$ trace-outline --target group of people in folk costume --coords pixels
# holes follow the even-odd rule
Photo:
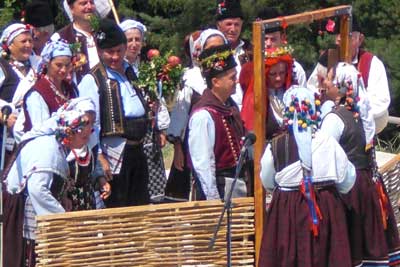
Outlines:
[[[27,24],[13,23],[4,29],[1,36],[2,48],[0,62],[0,106],[9,105],[13,110],[1,127],[7,127],[5,167],[3,175],[4,193],[4,222],[5,266],[35,266],[35,216],[79,210],[149,204],[153,193],[149,188],[151,164],[163,160],[154,156],[154,149],[146,150],[146,143],[160,149],[168,141],[174,145],[174,158],[165,190],[165,196],[187,200],[192,190],[197,200],[223,199],[230,180],[234,176],[244,136],[254,128],[254,79],[251,44],[240,37],[243,21],[240,1],[216,1],[216,27],[194,32],[185,38],[185,47],[190,63],[183,75],[181,88],[170,116],[162,100],[149,104],[142,90],[133,85],[139,74],[140,53],[147,28],[140,22],[128,18],[119,25],[112,20],[102,17],[95,32],[89,20],[97,12],[94,0],[65,0],[64,5],[70,15],[71,23],[55,33],[49,1],[34,0],[26,6]],[[384,128],[390,97],[384,65],[377,57],[361,48],[365,36],[357,25],[353,25],[352,39],[352,64],[341,62],[328,67],[326,54],[322,55],[308,82],[302,66],[292,57],[281,28],[265,30],[265,73],[267,93],[266,136],[268,143],[261,161],[261,177],[264,187],[272,193],[272,201],[267,210],[259,262],[259,266],[393,266],[400,265],[400,242],[393,212],[385,187],[377,170],[373,137]],[[253,182],[252,163],[249,158],[240,174],[239,184],[246,188],[239,195],[251,195]],[[281,16],[273,7],[259,11],[258,19],[267,19]],[[165,185],[165,174],[160,178]]]

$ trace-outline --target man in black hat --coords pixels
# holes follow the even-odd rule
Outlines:
[[[279,26],[280,27],[265,29],[264,41],[265,49],[269,49],[279,47],[286,44],[285,36],[283,32],[283,28]],[[293,69],[293,78],[297,83],[297,84],[301,86],[306,87],[306,83],[307,81],[305,72],[301,64],[294,60]],[[257,15],[257,19],[264,20],[276,18],[283,16],[276,8],[272,7],[266,7],[261,9],[260,9]]]
[[[236,70],[237,69],[238,76],[241,69],[241,65],[247,62],[251,59],[252,51],[252,47],[250,42],[244,39],[240,38],[243,22],[243,13],[241,7],[240,0],[217,0],[216,21],[216,25],[218,30],[222,32],[225,36],[234,52],[234,57],[237,64]],[[237,84],[236,89],[232,97],[237,104],[240,110],[242,105],[243,91],[239,84]]]
[[[99,62],[98,52],[96,46],[96,41],[92,33],[93,31],[90,21],[91,17],[95,16],[96,8],[94,0],[67,0],[67,3],[73,18],[72,22],[54,34],[51,38],[53,40],[63,39],[72,44],[75,43],[80,43],[79,51],[74,51],[78,59],[75,63],[76,81],[74,81],[78,84],[84,75]]]
[[[25,15],[24,22],[33,26],[33,49],[36,55],[40,55],[41,52],[46,43],[54,32],[54,16],[48,1],[44,0],[34,0],[25,5]]]
[[[375,121],[376,133],[380,132],[386,127],[388,120],[388,109],[391,100],[387,76],[384,64],[378,57],[362,48],[365,37],[363,33],[357,17],[353,15],[352,20],[352,28],[350,44],[351,46],[352,64],[358,69],[362,77],[373,116]],[[308,80],[307,85],[311,88],[318,88],[318,76],[327,72],[326,69],[328,66],[328,58],[327,53],[322,54],[316,67]],[[336,45],[339,46],[341,41],[339,32],[336,36]]]
[[[237,79],[236,63],[229,45],[223,45],[210,48],[203,51],[200,56],[202,74],[206,81],[208,89],[206,89],[198,102],[194,105],[189,124],[189,148],[190,156],[195,177],[200,189],[201,196],[200,199],[219,199],[224,197],[225,189],[225,177],[234,177],[236,165],[240,151],[240,141],[244,134],[244,129],[238,108],[231,96],[234,93]]]
[[[124,33],[113,20],[103,19],[100,23],[100,28],[96,34],[97,43],[101,63],[96,66],[84,77],[79,85],[79,95],[89,97],[95,102],[97,115],[95,125],[99,132],[100,148],[98,157],[106,177],[111,180],[112,194],[106,203],[107,207],[118,207],[149,204],[148,183],[148,169],[146,157],[143,151],[143,139],[147,131],[148,123],[147,114],[148,110],[144,100],[139,90],[132,86],[132,82],[136,77],[131,66],[124,59],[127,46],[127,40]]]

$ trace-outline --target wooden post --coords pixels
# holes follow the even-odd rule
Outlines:
[[[351,37],[351,30],[352,21],[351,23],[352,17],[348,15],[344,15],[346,16],[341,16],[340,21],[340,35],[341,39],[340,48],[340,60],[343,61],[351,63],[352,59],[350,43]]]
[[[256,266],[258,266],[258,261],[262,238],[263,224],[265,213],[265,193],[259,176],[260,172],[260,162],[263,152],[265,144],[265,133],[266,129],[265,125],[266,117],[266,99],[267,93],[265,87],[265,77],[264,52],[264,28],[261,22],[254,22],[253,25],[254,73],[254,105],[255,109],[254,128],[255,134],[257,138],[254,148],[254,179],[255,225],[255,244]]]

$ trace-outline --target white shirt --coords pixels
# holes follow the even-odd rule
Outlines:
[[[189,140],[188,138],[190,156],[192,161],[192,165],[196,175],[200,182],[201,187],[207,200],[214,199],[220,199],[216,182],[216,167],[214,151],[215,139],[215,125],[209,112],[205,110],[199,110],[193,114],[189,121]]]
[[[312,176],[313,182],[334,181],[340,193],[347,193],[354,185],[356,174],[354,166],[348,159],[345,153],[338,143],[331,137],[319,132],[318,131],[312,141]],[[298,187],[301,183],[303,179],[303,172],[300,160],[287,166],[279,172],[276,172],[274,165],[274,160],[270,144],[268,144],[261,160],[261,168],[260,177],[265,188],[272,191],[278,186],[284,188],[289,188]]]

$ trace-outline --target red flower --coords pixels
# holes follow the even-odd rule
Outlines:
[[[329,19],[327,23],[325,28],[326,28],[327,31],[332,33],[333,31],[334,33],[335,26],[335,22],[333,20]]]
[[[157,57],[161,55],[160,54],[159,50],[155,49],[150,49],[147,53],[147,57],[150,61],[153,57]]]
[[[167,59],[169,60],[167,60],[169,64],[172,68],[182,63],[181,62],[181,61],[179,57],[172,55]]]

